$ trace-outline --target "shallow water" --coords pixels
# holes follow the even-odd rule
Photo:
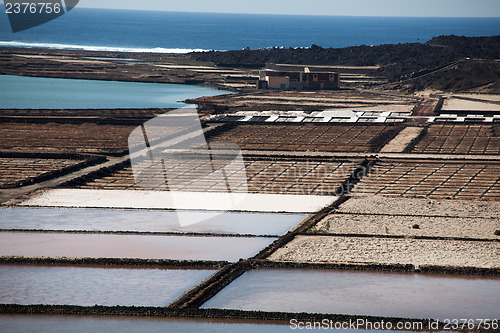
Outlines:
[[[120,305],[151,306],[165,306],[173,301],[185,291],[196,285],[215,272],[214,270],[148,269],[71,267],[28,266],[20,265],[0,265],[0,302],[10,304],[50,304],[92,306],[96,304],[109,306]]]
[[[282,235],[306,217],[306,215],[286,214],[231,213],[225,212],[210,219],[213,213],[201,212],[181,212],[181,214],[189,215],[195,220],[200,220],[206,216],[207,220],[181,228],[175,211],[139,210],[101,209],[33,208],[8,208],[0,210],[0,229],[68,230],[109,231],[171,232],[179,232],[235,234],[270,235]]]
[[[50,257],[101,258],[130,258],[153,259],[198,260],[237,261],[241,258],[252,257],[276,239],[274,238],[254,237],[250,238],[232,237],[210,237],[176,236],[128,235],[95,234],[44,233],[8,232],[0,232],[0,256]]]
[[[5,75],[0,75],[0,108],[25,109],[29,108],[38,109],[57,109],[142,108],[174,108],[186,106],[181,101],[191,98],[224,94],[229,92],[206,87],[189,85],[109,81],[29,77]]]
[[[57,332],[115,332],[119,333],[138,332],[193,332],[232,333],[236,332],[251,333],[257,332],[262,333],[270,333],[293,332],[289,325],[267,324],[260,323],[220,320],[183,319],[179,318],[115,317],[82,316],[40,315],[20,315],[0,314],[0,324],[4,333],[31,332],[48,332],[52,331]],[[361,330],[352,329],[348,330],[334,330],[342,332],[379,333],[397,333],[402,331],[376,330]]]
[[[326,313],[360,315],[388,316],[412,318],[456,319],[461,318],[500,318],[500,279],[496,278],[434,275],[407,273],[391,273],[352,271],[260,269],[250,271],[241,276],[201,307],[206,308],[215,308],[274,311]]]

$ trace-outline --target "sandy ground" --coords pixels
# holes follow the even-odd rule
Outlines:
[[[422,131],[424,127],[406,127],[393,139],[384,146],[379,152],[385,153],[392,152],[403,152],[405,148],[409,145],[411,141],[417,137]]]
[[[500,266],[500,243],[496,242],[468,241],[440,240],[428,240],[352,237],[322,236],[297,236],[294,240],[271,255],[268,259],[276,261],[319,262],[354,262],[392,264],[435,265],[445,266],[491,268]]]
[[[342,98],[342,96],[334,95],[332,94],[330,98],[325,94],[318,93],[319,96],[310,97],[306,95],[306,97],[298,91],[296,94],[298,96],[282,95],[252,95],[252,94],[241,96],[235,96],[235,99],[253,100],[272,100],[293,101],[306,102],[304,101],[313,102],[343,103],[349,103],[358,102],[366,104],[372,103],[377,104],[377,103],[388,104],[398,104],[401,102],[395,99],[380,98],[374,99],[365,98],[362,96],[350,96],[347,98]],[[320,97],[325,95],[327,97]]]
[[[442,110],[449,111],[455,110],[460,111],[464,110],[465,111],[500,111],[500,105],[484,102],[479,102],[460,99],[452,98],[450,99],[446,99],[443,105]]]
[[[380,215],[331,214],[327,217],[318,223],[311,231],[340,234],[358,234],[381,235],[419,236],[442,237],[467,238],[500,239],[500,237],[494,234],[495,230],[500,230],[500,219],[474,218],[459,218],[402,216]]]
[[[359,107],[348,108],[346,109],[356,111],[377,112],[404,112],[409,113],[413,110],[414,106],[414,104],[393,104],[391,105],[379,105],[369,106]]]
[[[500,202],[482,201],[441,200],[421,199],[397,198],[378,196],[373,196],[364,198],[352,198],[341,205],[337,210],[338,212],[360,214],[381,214],[402,215],[437,216],[471,218],[491,218],[500,219]]]
[[[423,89],[425,90],[415,92],[414,95],[417,97],[428,98],[431,96],[429,95],[434,95],[444,93],[440,90],[433,89],[429,88]]]
[[[478,99],[488,101],[500,102],[500,95],[492,94],[453,94],[453,96],[469,98]]]
[[[91,60],[81,60],[73,59],[65,57],[49,56],[24,55],[19,54],[15,56],[26,58],[30,58],[47,59],[60,62],[72,63],[85,64],[91,64],[95,65],[100,64],[109,64],[109,62],[107,61]]]

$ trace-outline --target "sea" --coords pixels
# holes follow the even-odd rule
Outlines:
[[[337,48],[360,45],[376,45],[392,43],[425,42],[436,36],[444,35],[475,36],[485,36],[500,35],[500,18],[371,17],[321,16],[231,14],[116,10],[81,8],[77,7],[59,18],[34,28],[16,33],[12,32],[5,10],[0,10],[0,46],[19,47],[40,47],[105,51],[182,53],[207,50],[239,50],[245,48],[257,49],[275,47],[292,48],[316,46]]]

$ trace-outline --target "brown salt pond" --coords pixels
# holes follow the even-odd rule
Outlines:
[[[214,216],[214,212],[183,212],[147,210],[99,209],[53,208],[15,208],[0,209],[0,229],[7,230],[11,229],[58,230],[116,231],[159,232],[202,233],[266,235],[283,235],[307,216],[297,214],[237,213],[225,212]],[[183,214],[183,220],[203,221],[181,227],[176,214]]]
[[[166,306],[180,296],[185,291],[196,285],[215,272],[215,270],[189,269],[144,269],[75,267],[11,265],[0,265],[0,303],[9,304],[23,304],[76,305],[86,306],[101,305],[113,306],[117,305],[154,306]]]
[[[210,237],[176,236],[136,235],[56,233],[33,232],[0,232],[0,256],[48,257],[97,258],[129,258],[152,259],[199,260],[233,261],[254,256],[262,249],[273,242],[277,238],[257,237]]]
[[[293,326],[286,324],[274,324],[223,320],[209,319],[160,318],[144,317],[113,317],[44,315],[22,315],[0,314],[0,324],[4,333],[31,332],[100,332],[134,333],[139,332],[199,332],[228,333],[240,332],[251,333],[255,332],[264,333],[277,333],[293,331]],[[369,330],[345,329],[340,332],[379,333],[397,333],[403,331],[385,330]]]
[[[271,311],[300,312],[364,315],[425,319],[429,318],[442,320],[463,318],[474,319],[494,319],[500,317],[500,278],[494,277],[430,275],[425,274],[354,271],[282,269],[257,269],[245,273],[203,305],[202,308],[214,308]]]

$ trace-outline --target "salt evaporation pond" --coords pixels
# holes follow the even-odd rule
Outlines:
[[[0,265],[0,303],[11,304],[29,304],[74,305],[87,306],[100,305],[113,306],[117,305],[128,306],[166,306],[180,296],[185,291],[198,284],[216,271],[212,270],[192,269],[157,269],[103,268],[56,266]]]
[[[178,212],[170,211],[145,210],[101,209],[52,208],[14,208],[0,209],[0,229],[7,230],[71,230],[161,232],[198,233],[233,234],[270,235],[283,235],[307,216],[296,214],[239,213],[225,212],[215,216],[210,212],[180,212],[185,220],[190,216],[196,221],[202,220],[202,222],[181,227],[177,217]]]
[[[231,93],[213,88],[191,85],[154,83],[127,82],[96,80],[66,79],[56,78],[29,77],[6,75],[0,75],[0,108],[7,109],[103,109],[126,108],[176,108],[186,106],[180,101],[205,96],[212,96]]]
[[[266,311],[301,312],[363,315],[425,319],[431,318],[440,320],[458,318],[500,318],[500,279],[496,277],[462,276],[356,271],[281,269],[257,269],[245,273],[203,305],[203,308],[217,308]]]
[[[208,237],[186,236],[131,235],[111,234],[84,234],[62,233],[16,232],[0,232],[0,256],[46,257],[59,258],[65,257],[76,258],[130,258],[153,259],[195,260],[237,261],[241,258],[247,258],[253,256],[277,239],[270,237]]]

